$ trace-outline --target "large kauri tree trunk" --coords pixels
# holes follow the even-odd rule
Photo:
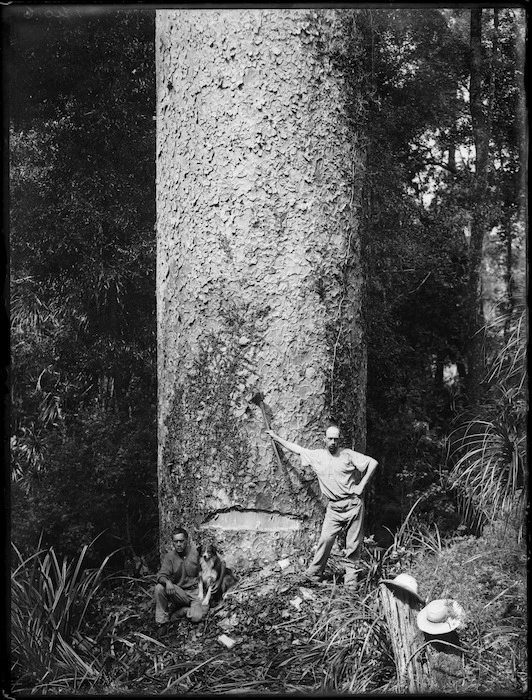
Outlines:
[[[341,78],[326,55],[335,31],[336,11],[262,10],[158,10],[156,24],[157,103],[157,289],[158,317],[159,451],[161,546],[167,542],[171,526],[183,523],[197,540],[206,532],[215,535],[229,564],[243,566],[309,551],[324,509],[315,483],[300,478],[299,461],[291,456],[280,471],[258,407],[248,401],[257,390],[263,393],[271,428],[287,438],[310,447],[322,446],[323,432],[330,418],[339,420],[349,445],[364,450],[366,364],[361,325],[361,275],[357,221],[361,154],[344,115]]]

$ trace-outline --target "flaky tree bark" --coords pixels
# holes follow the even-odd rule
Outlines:
[[[331,418],[340,421],[349,445],[364,450],[366,362],[360,319],[361,276],[357,225],[359,154],[344,115],[341,79],[327,58],[328,44],[335,34],[336,11],[264,10],[158,10],[156,24],[157,99],[157,261],[160,511],[162,544],[166,543],[171,525],[182,522],[199,539],[205,531],[215,535],[230,565],[262,562],[307,551],[317,532],[323,506],[314,483],[301,478],[298,460],[286,458],[281,472],[263,427],[261,411],[249,400],[257,390],[263,393],[271,428],[286,438],[311,447],[321,447],[324,427]]]

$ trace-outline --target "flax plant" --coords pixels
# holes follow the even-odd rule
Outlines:
[[[464,414],[460,422],[449,437],[449,459],[453,466],[450,476],[451,486],[459,491],[469,504],[471,512],[480,512],[484,517],[493,522],[503,516],[517,519],[519,536],[522,536],[526,515],[528,478],[526,456],[526,420],[528,409],[528,398],[526,388],[526,316],[524,311],[510,324],[506,317],[499,317],[493,325],[511,328],[499,352],[491,362],[487,375],[489,386],[487,401],[468,416]]]
[[[377,611],[377,592],[361,597],[341,588],[335,590],[334,600],[316,623],[307,643],[281,654],[272,661],[271,667],[284,672],[284,685],[292,691],[303,692],[311,689],[315,692],[356,693],[376,692],[392,673],[393,660],[383,618]]]
[[[77,561],[59,560],[53,548],[40,550],[25,559],[14,544],[16,564],[11,576],[11,649],[12,675],[18,687],[31,687],[41,693],[46,688],[65,685],[70,688],[76,688],[88,680],[93,681],[97,679],[102,669],[102,652],[97,642],[83,633],[91,604],[99,590],[103,579],[103,571],[110,557],[106,558],[98,569],[85,569],[84,562],[89,545],[84,546]]]

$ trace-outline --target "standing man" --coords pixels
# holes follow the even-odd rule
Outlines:
[[[165,556],[158,574],[154,594],[156,606],[155,615],[155,620],[158,625],[165,625],[169,622],[168,603],[174,604],[180,617],[188,617],[195,621],[196,611],[191,614],[191,604],[198,596],[199,555],[195,546],[189,542],[188,533],[184,528],[176,528],[172,535],[173,550]]]
[[[312,562],[308,569],[307,574],[318,579],[322,576],[336,537],[342,529],[346,529],[346,570],[344,582],[346,586],[355,585],[357,581],[357,566],[363,541],[364,504],[362,496],[367,483],[378,465],[375,459],[349,449],[340,449],[340,429],[336,426],[330,426],[326,431],[326,449],[309,450],[281,438],[270,430],[266,431],[275,441],[293,453],[300,455],[303,466],[310,466],[316,474],[321,491],[329,500],[316,553]]]

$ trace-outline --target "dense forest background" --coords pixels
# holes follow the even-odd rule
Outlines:
[[[499,486],[497,498],[518,497],[522,516],[526,491],[523,287],[525,230],[524,34],[522,13],[512,8],[458,9],[362,9],[346,11],[336,61],[352,93],[366,96],[350,102],[350,115],[364,144],[366,167],[361,228],[363,259],[366,267],[365,320],[368,348],[367,451],[381,464],[369,495],[368,532],[385,544],[420,497],[415,516],[445,532],[475,530],[494,513],[493,482]],[[155,113],[154,12],[148,8],[30,6],[12,9],[4,25],[10,39],[7,58],[10,174],[11,448],[11,537],[21,551],[33,552],[39,541],[69,556],[100,534],[90,551],[94,561],[122,547],[121,566],[142,554],[152,569],[158,566],[155,291]],[[464,425],[484,425],[470,444],[452,442]],[[460,461],[482,444],[483,460]],[[499,457],[485,460],[486,449],[499,449]]]
[[[134,553],[155,551],[158,521],[156,465],[155,192],[155,131],[154,12],[147,10],[136,12],[107,8],[41,8],[18,9],[9,21],[10,211],[12,390],[11,425],[12,486],[12,537],[24,549],[35,547],[42,532],[44,545],[55,545],[60,551],[72,553],[101,533],[94,556],[122,547],[130,559]]]

